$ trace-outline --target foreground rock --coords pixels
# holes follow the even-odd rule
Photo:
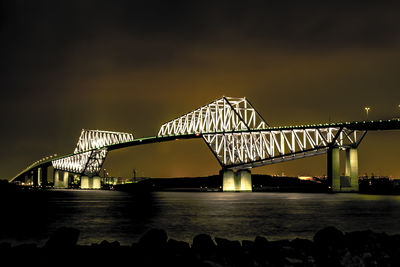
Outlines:
[[[240,266],[248,267],[273,266],[400,266],[400,235],[388,235],[384,233],[376,233],[369,230],[344,233],[334,227],[327,227],[317,232],[312,240],[302,239],[271,241],[264,237],[258,235],[254,240],[230,240],[219,237],[214,238],[205,234],[195,235],[192,244],[168,238],[167,233],[160,229],[152,229],[143,235],[138,242],[128,246],[122,246],[117,241],[111,242],[106,241],[88,246],[77,245],[79,231],[71,228],[59,228],[50,238],[42,249],[34,244],[26,244],[12,247],[9,243],[0,243],[0,254],[2,262],[11,262],[15,266],[25,265],[56,266],[94,266],[98,265],[123,266]]]
[[[62,227],[58,229],[57,229],[45,244],[45,248],[56,249],[70,249],[76,246],[80,234],[79,230],[72,228],[66,227]]]

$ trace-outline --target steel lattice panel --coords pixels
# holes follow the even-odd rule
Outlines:
[[[170,121],[162,125],[157,136],[179,135],[188,134],[197,134],[213,132],[223,132],[239,130],[262,129],[269,127],[246,98],[223,97],[180,117]]]
[[[366,131],[356,131],[343,128],[324,128],[285,130],[276,131],[270,130],[248,131],[229,133],[204,134],[203,138],[218,160],[223,167],[241,169],[254,167],[316,155],[326,153],[327,149],[332,146],[341,147],[356,147],[365,135]]]
[[[127,142],[134,140],[133,134],[107,131],[93,130],[87,130],[83,129],[80,136],[74,153],[77,153],[90,150],[107,146],[120,143]]]
[[[52,161],[53,167],[58,170],[69,171],[69,172],[78,173],[90,176],[97,175],[100,171],[108,152],[106,146],[130,141],[134,140],[134,136],[129,133],[123,133],[106,131],[92,130],[82,130],[75,150],[74,155],[60,159]]]

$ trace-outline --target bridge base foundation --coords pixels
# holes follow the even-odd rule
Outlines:
[[[38,187],[42,186],[42,168],[39,167],[37,170],[37,186],[40,186]]]
[[[68,188],[68,186],[69,172],[64,172],[62,176],[60,173],[60,171],[55,171],[54,176],[54,188]]]
[[[235,172],[231,170],[222,170],[222,175],[223,183],[222,188],[223,186],[223,191],[228,192],[241,192],[245,191],[250,192],[252,191],[252,183],[251,174],[250,170],[242,170]]]
[[[101,188],[101,184],[100,177],[98,176],[91,177],[85,176],[81,176],[81,189],[99,189]]]
[[[345,171],[345,175],[340,177],[340,154],[339,148],[332,148],[328,150],[327,160],[328,159],[327,165],[328,173],[328,179],[330,183],[332,193],[333,192],[359,192],[358,173],[358,154],[356,148],[346,148]]]

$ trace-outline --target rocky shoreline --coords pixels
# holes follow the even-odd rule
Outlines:
[[[258,236],[253,240],[233,241],[218,237],[213,238],[205,234],[195,235],[192,244],[168,238],[167,234],[164,230],[152,229],[143,235],[138,242],[128,246],[122,246],[116,241],[111,243],[106,241],[88,246],[76,245],[79,238],[79,231],[72,228],[62,227],[51,236],[43,247],[39,247],[35,244],[26,244],[13,246],[9,243],[0,243],[1,262],[8,262],[16,266],[24,265],[57,266],[94,266],[98,264],[114,266],[244,266],[254,267],[263,266],[400,266],[400,235],[390,235],[369,230],[344,233],[334,227],[328,227],[320,230],[314,235],[313,240],[302,239],[271,241],[264,237]]]

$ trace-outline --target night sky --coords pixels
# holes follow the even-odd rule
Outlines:
[[[371,107],[369,119],[388,119],[400,116],[400,4],[380,1],[119,1],[2,1],[0,17],[1,49],[0,55],[1,117],[0,178],[9,179],[28,165],[41,158],[55,153],[62,155],[73,151],[82,128],[130,132],[139,137],[156,135],[161,124],[222,96],[246,96],[271,126],[344,121],[364,120],[366,116],[363,107],[367,105]],[[105,165],[111,176],[131,176],[134,167],[140,176],[167,177],[212,175],[220,170],[219,164],[201,139],[162,143],[129,148],[109,153]],[[370,132],[359,147],[359,165],[360,173],[400,176],[399,156],[400,132]],[[326,175],[326,155],[254,169],[253,173],[283,173],[290,175]]]

